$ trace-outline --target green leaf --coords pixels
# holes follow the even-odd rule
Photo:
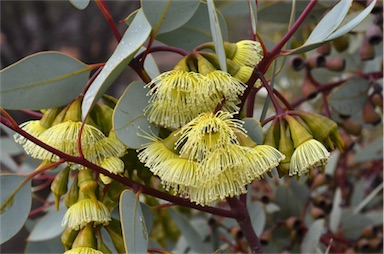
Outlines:
[[[177,1],[167,0],[141,0],[142,9],[148,21],[152,27],[155,34],[159,34],[172,31],[180,27],[186,23],[193,15],[199,6],[200,0]]]
[[[342,201],[341,190],[340,188],[337,188],[333,201],[332,210],[330,216],[329,226],[331,231],[335,233],[338,229],[341,221],[342,213],[341,205]]]
[[[142,212],[140,203],[137,196],[130,190],[124,190],[120,197],[120,218],[122,225],[122,229],[124,241],[124,245],[127,253],[147,253],[148,243],[148,233],[143,213]]]
[[[247,131],[247,135],[249,135],[253,141],[257,143],[258,144],[262,144],[263,140],[263,131],[260,123],[257,119],[253,118],[246,118],[242,119],[244,122],[243,128]]]
[[[1,188],[0,199],[1,204],[0,219],[1,223],[0,244],[4,243],[17,233],[23,226],[27,218],[30,211],[31,205],[31,182],[24,184],[14,196],[9,199],[12,193],[27,177],[13,174],[2,174],[0,177],[0,184]],[[9,202],[5,203],[8,199]]]
[[[378,139],[362,149],[357,151],[353,159],[354,163],[360,163],[368,161],[374,161],[379,160],[383,158],[383,137],[378,138]]]
[[[61,106],[67,104],[77,97],[82,90],[88,79],[90,71],[89,66],[77,60],[62,53],[56,52],[41,52],[26,57],[2,70],[0,74],[1,85],[0,90],[0,99],[3,108],[16,110],[21,109],[29,109],[36,110]]]
[[[352,3],[352,0],[342,0],[331,9],[316,26],[304,44],[307,45],[316,43],[324,41],[330,34],[338,28],[347,14],[350,7]]]
[[[51,239],[61,235],[65,228],[61,226],[61,222],[63,217],[67,210],[67,208],[61,202],[59,212],[54,209],[50,209],[43,217],[41,217],[33,228],[28,238],[28,241],[43,241]]]
[[[383,187],[383,183],[382,183],[376,187],[359,205],[353,209],[353,214],[356,214],[360,212],[368,203],[372,201],[373,198],[381,192],[382,192]]]
[[[203,3],[200,3],[199,7],[190,20],[185,24],[179,28],[173,31],[159,35],[155,39],[159,41],[170,46],[178,47],[190,51],[198,45],[206,42],[213,41],[210,28],[207,24],[209,20],[207,4]],[[227,38],[227,31],[226,24],[224,18],[220,12],[217,12],[222,34],[224,40],[228,39]]]
[[[111,57],[110,57],[100,73],[87,91],[84,97],[82,107],[82,115],[84,119],[92,107],[121,73],[133,58],[136,53],[147,39],[150,33],[151,28],[142,11],[139,11],[135,17],[131,25],[127,30]]]
[[[369,86],[369,81],[365,79],[358,78],[351,79],[345,84],[336,89],[333,90],[329,98],[329,102],[333,109],[340,114],[345,115],[349,115],[349,116],[361,111],[363,105],[367,99],[367,93]]]
[[[1,137],[0,140],[1,150],[2,148],[3,152],[6,152],[11,155],[17,155],[23,153],[24,153],[24,151],[23,146],[15,142],[13,138],[7,137]]]
[[[205,246],[202,240],[199,235],[193,227],[192,227],[187,218],[186,218],[179,213],[172,209],[168,209],[170,215],[178,227],[182,234],[185,238],[189,245],[192,250],[197,253],[208,253],[209,251],[203,246]]]
[[[304,205],[300,203],[300,202],[292,192],[291,188],[283,185],[280,185],[276,190],[276,195],[275,197],[277,205],[280,207],[280,211],[277,213],[282,214],[282,218],[287,218],[291,216],[295,216],[300,217],[301,207]]]
[[[315,253],[317,247],[324,228],[324,219],[320,219],[318,220],[317,220],[311,225],[306,234],[301,245],[301,252],[304,253]]]
[[[90,1],[91,0],[69,0],[73,6],[80,10],[83,10],[89,5]]]
[[[261,233],[263,232],[266,221],[266,215],[264,210],[262,206],[258,203],[254,202],[254,203],[247,204],[247,208],[249,213],[252,225],[253,228],[256,234],[260,236]]]
[[[256,3],[256,1],[248,1],[249,9],[249,13],[251,21],[251,27],[253,35],[256,35],[257,31],[257,27],[258,17],[257,12],[258,14],[258,7]]]
[[[149,123],[143,112],[148,103],[148,98],[146,95],[150,89],[144,88],[145,84],[140,81],[133,81],[127,88],[116,105],[113,116],[113,124],[115,132],[119,139],[130,148],[137,149],[141,147],[141,145],[149,142],[149,140],[138,135],[149,133],[156,135],[159,133],[159,129],[156,125]]]
[[[342,218],[340,234],[347,238],[354,239],[352,240],[357,240],[360,236],[363,230],[367,225],[371,225],[372,221],[368,218],[360,214],[356,214],[356,215],[347,216],[343,216]]]
[[[219,20],[216,11],[215,5],[213,1],[214,0],[207,0],[208,11],[210,23],[211,32],[214,44],[215,50],[216,53],[219,59],[220,69],[225,72],[227,71],[226,58],[223,39],[221,32],[221,30]]]

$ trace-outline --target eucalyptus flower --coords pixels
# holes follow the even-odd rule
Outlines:
[[[90,247],[75,247],[77,248],[73,248],[64,252],[64,254],[102,254],[104,253],[100,251],[92,248]]]
[[[124,162],[118,158],[116,157],[112,157],[105,159],[100,166],[104,168],[110,172],[117,175],[118,174],[120,174],[124,172]],[[112,179],[109,177],[102,174],[100,174],[100,179],[104,184],[108,184],[112,182]]]

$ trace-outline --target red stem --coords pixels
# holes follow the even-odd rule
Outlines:
[[[105,2],[105,0],[95,0],[96,3],[99,8],[104,16],[110,27],[117,41],[120,42],[122,38],[122,36],[119,31],[115,23]]]

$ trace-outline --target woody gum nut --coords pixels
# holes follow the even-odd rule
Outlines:
[[[346,63],[345,59],[343,57],[337,56],[335,57],[333,57],[326,60],[325,65],[326,68],[332,71],[343,71],[345,69]]]
[[[379,26],[375,24],[373,24],[367,29],[366,33],[366,37],[369,43],[373,45],[377,45],[381,43],[383,39],[383,32]]]
[[[343,119],[343,122],[342,120],[341,125],[346,132],[350,134],[355,136],[359,136],[360,135],[362,130],[362,126],[358,123],[350,119]]]
[[[289,66],[296,71],[298,71],[304,68],[305,66],[305,60],[303,58],[296,56],[294,56],[289,59]]]
[[[316,54],[311,55],[308,60],[308,65],[312,68],[324,67],[326,62],[326,59],[324,55],[318,53],[314,53]]]
[[[375,55],[375,50],[373,45],[369,43],[368,39],[365,37],[359,49],[359,53],[360,59],[364,61],[369,60],[370,60],[374,59]]]

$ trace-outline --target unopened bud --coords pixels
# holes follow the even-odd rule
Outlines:
[[[120,232],[113,227],[110,222],[110,225],[109,225],[105,227],[107,231],[110,236],[114,246],[116,249],[118,253],[126,253],[124,245],[124,241],[121,233],[121,229],[120,227]]]
[[[326,43],[322,45],[316,49],[316,52],[323,55],[329,55],[331,52],[331,45],[330,43]]]
[[[342,36],[337,38],[334,40],[332,42],[333,47],[339,52],[343,52],[345,50],[349,47],[349,36],[350,35],[346,34]]]
[[[105,254],[111,254],[112,252],[104,242],[102,239],[102,236],[99,229],[96,233],[97,235],[97,250],[98,250]]]
[[[366,123],[373,124],[371,125],[376,125],[380,123],[381,121],[381,116],[375,111],[374,106],[371,102],[370,100],[367,100],[364,105],[363,108],[362,114],[363,120]]]
[[[80,189],[80,191],[86,194],[95,204],[99,208],[98,200],[96,196],[96,192],[98,185],[94,177],[93,176],[92,171],[88,169],[81,169],[83,170],[79,170],[78,177],[78,185]]]
[[[52,126],[54,126],[55,125],[63,122],[64,118],[69,107],[68,105],[66,108],[65,106],[55,118],[51,125]]]
[[[359,53],[360,59],[364,61],[369,60],[370,60],[374,59],[375,55],[375,49],[373,45],[369,43],[368,39],[365,37],[363,40],[361,46],[360,44]]]
[[[47,129],[51,127],[55,119],[59,114],[61,112],[61,108],[51,108],[46,110],[43,116],[40,120],[40,125],[43,127]]]
[[[76,203],[78,200],[79,194],[78,179],[77,175],[76,175],[69,190],[64,199],[64,202],[67,207],[69,207]]]
[[[325,67],[326,68],[329,70],[339,72],[339,71],[343,71],[345,69],[346,63],[345,58],[340,56],[336,56],[331,58],[330,58],[326,60]]]
[[[356,136],[359,136],[361,134],[362,130],[362,126],[357,122],[350,119],[344,119],[341,121],[341,125],[344,130],[349,134]]]
[[[294,56],[289,59],[289,65],[293,70],[298,71],[299,71],[304,68],[306,63],[304,59],[301,57],[298,56]]]
[[[383,32],[379,26],[375,24],[372,24],[367,30],[365,35],[369,43],[373,45],[377,45],[381,43],[383,39]]]
[[[61,236],[61,240],[65,248],[65,250],[67,250],[71,249],[74,241],[79,232],[80,231],[75,230],[70,227],[67,227],[63,232]]]
[[[89,223],[83,228],[82,228],[76,237],[75,242],[74,240],[72,248],[81,247],[87,247],[95,249],[97,248],[96,238],[95,237],[93,223]]]
[[[82,98],[79,97],[72,102],[67,110],[63,121],[70,121],[77,122],[81,122],[81,108]]]
[[[102,98],[103,100],[106,105],[113,109],[114,109],[118,101],[118,99],[110,95],[104,94],[103,93]]]
[[[112,121],[113,109],[106,105],[101,103],[97,103],[94,107],[90,113],[93,120],[98,128],[99,129],[107,136],[112,128]]]
[[[51,190],[54,194],[55,198],[55,203],[56,209],[58,212],[59,208],[60,197],[66,193],[68,189],[67,189],[70,167],[66,167],[57,174],[51,184]]]
[[[285,115],[284,118],[288,123],[293,143],[295,148],[296,148],[305,142],[313,138],[313,137],[304,126],[300,123],[293,117],[289,115]]]
[[[324,55],[317,53],[315,53],[309,57],[307,61],[308,65],[312,68],[324,67],[326,62],[326,59]]]

